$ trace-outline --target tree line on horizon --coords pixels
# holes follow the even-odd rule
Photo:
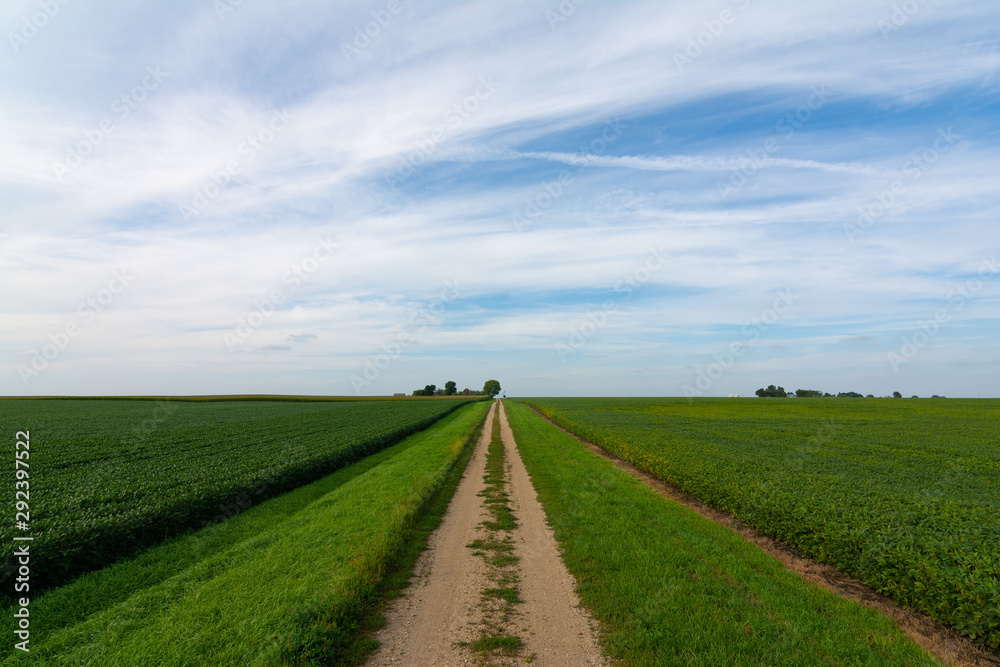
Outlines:
[[[759,388],[755,393],[757,397],[776,397],[780,398],[791,397],[803,398],[814,397],[863,398],[876,398],[873,394],[864,395],[857,392],[840,392],[836,395],[818,390],[802,389],[798,389],[793,393],[788,392],[782,387],[771,384],[766,388]],[[894,391],[891,398],[903,398],[902,394],[898,391]],[[943,398],[945,397],[934,394],[931,398]],[[910,398],[919,398],[916,394]]]
[[[484,385],[483,390],[473,390],[466,388],[459,392],[455,381],[447,381],[443,388],[439,388],[434,384],[428,384],[422,389],[413,390],[412,396],[439,396],[468,395],[487,395],[493,397],[500,393],[501,387],[497,380],[488,380]]]

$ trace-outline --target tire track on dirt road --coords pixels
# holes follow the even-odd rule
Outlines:
[[[439,527],[430,536],[427,548],[417,560],[409,586],[389,607],[386,613],[387,624],[374,635],[380,646],[370,657],[366,664],[371,667],[391,665],[408,667],[437,666],[461,666],[478,664],[470,653],[456,646],[456,642],[470,642],[476,639],[481,591],[487,584],[487,568],[481,559],[474,557],[466,545],[476,539],[478,525],[486,516],[478,495],[485,487],[486,454],[496,410],[491,408],[474,452]]]
[[[574,580],[562,562],[556,542],[517,449],[501,403],[490,412],[472,458],[438,529],[431,535],[427,549],[418,560],[410,587],[388,607],[387,625],[374,636],[381,645],[367,662],[368,667],[399,666],[523,665],[529,656],[533,664],[545,667],[604,667],[608,664],[599,649],[591,618],[579,605]],[[501,419],[501,433],[507,461],[508,491],[518,526],[512,532],[522,603],[515,606],[515,622],[525,643],[515,656],[484,656],[458,644],[475,642],[481,635],[486,612],[483,603],[483,590],[491,586],[488,565],[466,546],[483,535],[482,522],[491,518],[482,497],[487,452],[494,419]]]
[[[501,432],[510,469],[511,496],[514,513],[520,524],[514,535],[515,553],[520,556],[520,590],[524,602],[519,608],[522,626],[527,628],[523,654],[532,656],[537,665],[566,667],[603,666],[608,664],[597,643],[596,623],[582,607],[575,591],[576,582],[563,563],[556,541],[519,453],[503,407],[500,403]]]

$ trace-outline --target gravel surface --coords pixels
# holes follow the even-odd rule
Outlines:
[[[484,488],[486,457],[495,411],[490,412],[480,441],[439,528],[431,536],[428,548],[418,560],[411,584],[386,612],[388,624],[374,636],[381,645],[366,664],[370,666],[407,666],[524,665],[529,657],[532,665],[559,667],[607,666],[596,639],[595,624],[581,606],[575,592],[576,583],[563,564],[555,541],[517,449],[501,403],[499,408],[509,476],[508,491],[518,526],[513,532],[523,603],[518,605],[514,624],[525,645],[516,656],[487,658],[457,644],[478,639],[484,615],[481,592],[490,585],[487,563],[466,546],[484,533],[479,524],[488,517],[479,494]]]

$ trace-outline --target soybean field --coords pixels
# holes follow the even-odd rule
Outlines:
[[[43,399],[3,401],[0,405],[0,429],[31,431],[31,448],[26,470],[30,477],[30,525],[34,591],[58,585],[193,528],[213,524],[239,514],[262,501],[301,486],[381,450],[426,427],[469,401],[457,400],[301,401],[257,400],[126,400]],[[3,535],[2,561],[8,564],[1,578],[10,579],[15,542]],[[4,486],[13,497],[16,470],[6,469]],[[5,597],[12,595],[10,586],[3,587]]]
[[[611,453],[817,559],[858,578],[905,605],[924,611],[991,649],[1000,646],[1000,450],[997,427],[1000,422],[1000,401],[937,399],[644,399],[538,398],[521,400],[562,426]]]

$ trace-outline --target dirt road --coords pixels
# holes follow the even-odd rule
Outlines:
[[[559,556],[558,548],[515,445],[502,405],[498,405],[499,412],[491,412],[474,454],[440,526],[430,538],[428,550],[419,558],[410,587],[391,606],[387,614],[388,623],[374,638],[382,644],[367,663],[370,667],[390,665],[410,667],[484,665],[484,656],[458,644],[479,639],[484,615],[483,590],[491,586],[486,563],[466,546],[484,534],[480,523],[490,517],[479,494],[485,487],[486,453],[494,418],[500,418],[508,469],[510,503],[519,526],[512,533],[523,603],[516,605],[515,623],[525,644],[514,656],[489,658],[487,665],[523,665],[530,656],[532,664],[547,667],[605,666],[589,616],[581,609],[574,591],[576,585]]]

